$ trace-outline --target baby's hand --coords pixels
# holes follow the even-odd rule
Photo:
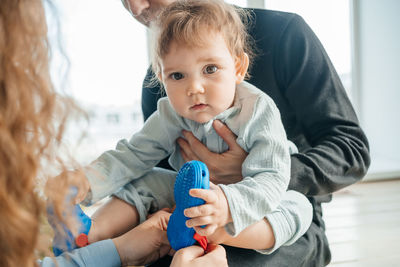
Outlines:
[[[62,193],[64,188],[71,188],[75,187],[77,189],[77,193],[72,200],[73,204],[77,204],[83,201],[90,189],[90,184],[82,171],[66,171],[57,176],[53,178],[48,179],[46,183],[46,194],[50,201],[58,198],[61,191]]]
[[[203,236],[207,236],[211,235],[215,232],[217,228],[221,227],[228,223],[232,221],[227,200],[226,199],[225,195],[219,186],[217,186],[210,182],[210,190],[200,189],[190,189],[189,194],[193,197],[202,198],[206,203],[202,205],[190,208],[185,209],[184,214],[187,217],[192,218],[186,222],[187,227],[193,227],[197,233]],[[206,225],[206,227],[202,228],[203,225]]]

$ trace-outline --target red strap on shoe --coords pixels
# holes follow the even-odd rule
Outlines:
[[[200,245],[204,250],[205,251],[207,250],[208,242],[207,238],[204,236],[202,236],[197,233],[195,233],[193,237]]]
[[[80,234],[75,238],[75,242],[78,247],[84,247],[88,245],[89,245],[88,238],[88,236],[86,234],[82,233]]]

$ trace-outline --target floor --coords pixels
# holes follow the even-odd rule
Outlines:
[[[327,234],[330,244],[332,252],[332,261],[329,267],[339,267],[400,266],[400,179],[376,182],[364,182],[353,185],[334,194],[332,202],[324,205],[324,216],[327,228]]]

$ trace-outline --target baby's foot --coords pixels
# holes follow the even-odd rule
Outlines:
[[[58,217],[54,213],[53,208],[50,204],[47,208],[47,212],[48,220],[54,231],[55,235],[53,241],[53,252],[56,257],[64,252],[72,250],[78,247],[85,247],[88,243],[88,238],[87,236],[90,230],[92,223],[91,219],[83,212],[79,205],[75,205],[73,209],[74,209],[72,215],[76,216],[76,220],[80,223],[78,230],[78,236],[74,237],[71,231],[67,228],[65,224],[61,223]]]

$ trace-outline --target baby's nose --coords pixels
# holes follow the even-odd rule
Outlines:
[[[197,82],[192,82],[188,88],[187,93],[188,96],[190,96],[194,94],[204,93],[204,88],[201,83]]]

